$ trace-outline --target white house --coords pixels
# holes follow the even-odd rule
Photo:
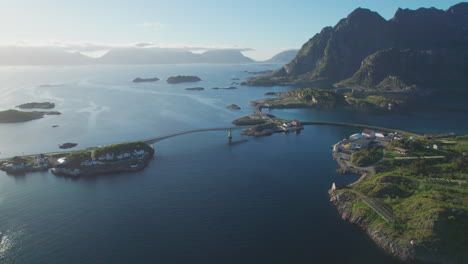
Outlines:
[[[86,160],[80,163],[82,164],[80,165],[85,166],[90,166],[95,165],[98,163],[94,160]]]
[[[384,134],[380,133],[375,133],[375,139],[381,141],[391,141],[391,139],[390,138],[385,136]]]
[[[42,154],[41,154],[36,157],[35,166],[40,167],[47,167],[49,164],[48,159]]]
[[[362,139],[357,139],[350,142],[350,148],[353,149],[358,149],[358,150],[366,148],[370,143],[371,141],[370,139],[360,138]]]
[[[133,152],[133,156],[137,156],[137,157],[145,155],[147,153],[143,150],[138,150],[140,151],[134,150]]]
[[[114,153],[106,153],[106,160],[113,160],[114,158]]]

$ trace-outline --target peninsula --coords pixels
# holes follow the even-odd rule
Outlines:
[[[351,135],[349,139],[342,140],[333,146],[333,156],[340,166],[339,172],[362,175],[358,181],[349,185],[334,183],[329,192],[332,201],[343,219],[359,226],[384,250],[404,261],[413,261],[447,263],[462,263],[468,256],[466,250],[468,243],[466,239],[468,215],[468,136],[460,136],[456,137],[451,134],[438,136],[428,135],[421,137],[415,137],[407,134],[387,133],[366,129],[361,133]]]

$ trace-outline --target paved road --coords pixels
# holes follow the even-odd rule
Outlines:
[[[424,159],[443,159],[447,157],[443,156],[423,156],[421,157],[394,157],[394,159],[399,160],[407,160]]]
[[[251,127],[252,126],[237,126],[233,127],[229,127],[213,128],[200,129],[185,131],[170,134],[156,137],[144,140],[140,140],[143,142],[150,145],[169,138],[177,136],[182,135],[193,133],[209,131],[224,131],[240,129]],[[42,153],[38,153],[34,154],[24,155],[24,157],[32,157],[36,156],[40,154],[51,155],[55,155],[60,154],[65,155],[72,152],[81,151],[79,150],[73,150],[69,151],[62,151],[56,152]],[[0,159],[0,162],[6,161],[10,159],[12,157],[10,157],[6,158]]]

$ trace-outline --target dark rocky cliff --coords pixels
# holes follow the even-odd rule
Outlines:
[[[424,65],[428,64],[427,60],[432,60],[432,56],[424,56],[424,54],[452,54],[458,52],[465,54],[468,46],[468,3],[460,3],[444,11],[433,8],[421,8],[417,10],[398,9],[394,17],[387,21],[378,14],[367,9],[357,8],[347,18],[340,20],[335,27],[326,27],[307,42],[303,46],[294,59],[286,65],[270,74],[253,78],[247,82],[251,85],[278,85],[311,83],[321,81],[335,83],[349,78],[365,64],[370,67],[369,60],[364,63],[364,59],[378,51],[392,48],[416,50],[410,57],[413,60],[423,59],[419,62],[414,61],[413,64]],[[438,59],[429,63],[437,68],[451,63],[451,61]],[[384,60],[379,60],[379,67],[386,68]],[[460,60],[454,60],[454,64],[460,67]],[[421,75],[417,74],[407,74],[408,78]],[[400,55],[409,55],[411,53],[401,53]],[[422,71],[428,75],[432,72]],[[395,65],[399,63],[388,61]],[[395,68],[391,64],[388,68]],[[408,83],[414,83],[411,79]]]
[[[466,73],[466,61],[468,61],[468,54],[466,49],[451,49],[425,50],[427,51],[405,49],[405,50],[393,48],[379,51],[369,56],[362,61],[360,69],[351,77],[336,84],[336,86],[369,89],[376,89],[382,91],[401,91],[408,92],[420,90],[424,88],[453,87],[458,87],[468,83],[468,76]]]

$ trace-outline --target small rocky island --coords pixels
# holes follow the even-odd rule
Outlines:
[[[0,123],[16,123],[29,121],[42,118],[46,115],[59,115],[62,113],[55,111],[32,111],[30,112],[14,110],[15,109],[9,109],[11,110],[0,111]]]
[[[239,110],[242,108],[240,107],[239,106],[235,104],[230,104],[232,105],[228,105],[227,108],[229,108]]]
[[[51,109],[55,107],[55,104],[50,102],[30,102],[32,103],[27,103],[16,106],[17,108],[26,109],[36,108],[45,109]]]
[[[239,89],[236,87],[231,86],[231,87],[222,88],[218,87],[215,87],[211,89],[218,90],[228,90]]]
[[[192,88],[185,88],[185,90],[190,90],[201,91],[206,89],[202,87],[201,87],[196,87]]]
[[[177,83],[192,82],[196,82],[201,81],[201,78],[200,78],[196,76],[187,76],[179,75],[177,76],[172,76],[167,79],[167,83],[175,84]]]
[[[78,145],[78,143],[71,143],[67,142],[69,143],[64,143],[59,145],[59,148],[62,149],[67,149],[72,148]]]
[[[137,77],[139,78],[136,78],[132,81],[135,83],[150,82],[155,82],[160,80],[160,79],[156,77],[152,78],[143,78]]]
[[[57,175],[74,176],[85,176],[112,173],[137,171],[143,169],[154,155],[154,149],[142,142],[132,142],[130,143],[122,143],[103,147],[93,148],[87,150],[74,152],[69,153],[66,157],[59,159],[59,164],[52,168],[52,172]]]

